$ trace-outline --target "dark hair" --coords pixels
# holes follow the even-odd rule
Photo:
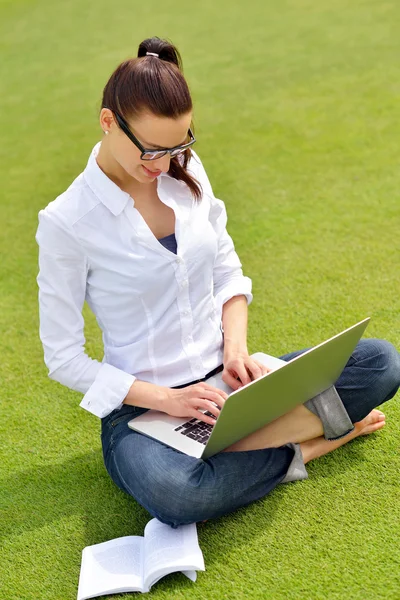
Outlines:
[[[145,40],[139,45],[137,58],[125,60],[113,72],[104,89],[101,108],[108,108],[112,111],[119,112],[126,120],[138,116],[144,111],[148,111],[158,116],[176,118],[192,110],[192,102],[188,86],[183,75],[181,57],[176,47],[169,42],[157,37],[153,37]],[[200,200],[202,192],[199,182],[187,172],[187,165],[191,156],[191,149],[187,148],[181,156],[171,158],[170,167],[168,174],[172,177],[185,183],[189,188],[196,200]],[[146,55],[146,51],[160,55],[158,57]]]

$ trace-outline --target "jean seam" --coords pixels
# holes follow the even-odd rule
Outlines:
[[[128,413],[116,418],[116,419],[109,422],[112,428],[115,428],[119,423],[124,421],[124,419],[126,419],[131,420],[134,416],[133,414]]]

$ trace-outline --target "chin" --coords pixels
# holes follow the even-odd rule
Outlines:
[[[142,165],[138,167],[136,178],[141,181],[139,182],[145,183],[149,183],[147,184],[154,182],[155,178],[148,177],[147,175],[142,168]]]
[[[141,175],[136,175],[135,178],[136,179],[142,183],[148,184],[152,182],[152,179],[151,179],[144,174],[139,174]]]
[[[133,179],[140,182],[141,183],[145,183],[146,181],[146,176],[141,174],[140,169],[141,168],[138,168],[134,169],[125,169],[126,173]]]

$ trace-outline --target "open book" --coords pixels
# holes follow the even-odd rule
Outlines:
[[[82,552],[82,561],[79,582],[77,600],[84,600],[102,595],[135,591],[146,592],[161,578],[172,572],[181,571],[192,581],[196,581],[196,570],[205,570],[204,559],[198,543],[196,523],[182,525],[175,529],[161,522],[154,518],[146,524],[143,536],[127,536],[86,547]]]

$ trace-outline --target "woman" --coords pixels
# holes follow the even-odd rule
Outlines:
[[[135,498],[153,516],[173,527],[222,515],[266,495],[280,483],[309,477],[304,464],[357,437],[383,428],[385,416],[376,407],[394,396],[400,384],[400,355],[386,340],[361,339],[335,386],[207,460],[193,458],[130,429],[127,422],[152,407],[178,417],[194,417],[213,424],[228,394],[204,382],[212,374],[222,370],[222,380],[234,390],[268,371],[246,351],[247,307],[252,299],[250,279],[244,276],[232,240],[226,230],[227,218],[224,203],[215,198],[202,163],[192,148],[195,141],[191,127],[192,102],[177,50],[167,42],[154,37],[139,44],[138,58],[121,63],[105,85],[99,121],[105,137],[93,149],[86,168],[66,191],[39,213],[38,241],[40,268],[39,277],[40,333],[50,378],[84,394],[81,406],[101,418],[105,467],[117,486]],[[85,298],[103,331],[104,357],[101,363],[86,356],[82,309]],[[293,352],[282,357],[285,361],[300,353]],[[199,411],[205,408],[214,418]]]

